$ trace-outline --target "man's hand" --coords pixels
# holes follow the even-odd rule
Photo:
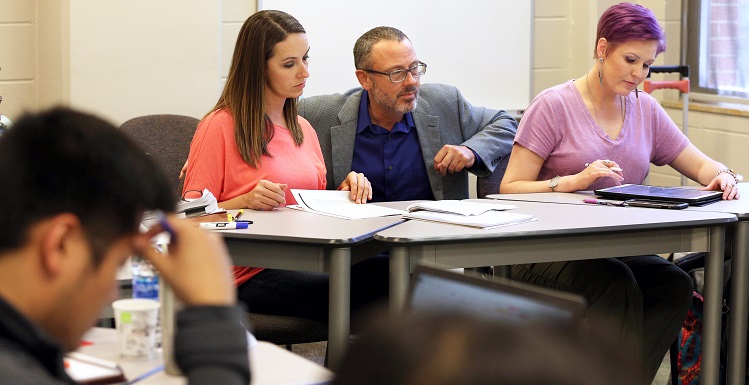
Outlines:
[[[357,173],[353,171],[347,175],[346,181],[345,179],[338,188],[338,190],[345,191],[350,191],[350,199],[354,202],[360,204],[366,203],[367,201],[372,199],[372,188],[370,183],[363,173]]]
[[[152,230],[145,234],[138,235],[134,241],[136,250],[141,255],[148,259],[158,270],[163,278],[172,286],[176,295],[188,305],[233,305],[236,301],[236,293],[233,283],[233,276],[229,256],[222,240],[217,234],[210,234],[197,228],[194,223],[186,220],[178,220],[172,216],[167,219],[176,236],[168,247],[168,253],[162,254],[155,250],[150,243],[150,239],[157,233],[163,230],[160,226],[155,226]]]
[[[434,170],[440,173],[440,175],[445,176],[448,172],[453,173],[462,171],[464,168],[471,167],[475,161],[475,156],[472,150],[465,146],[445,145],[436,155],[434,159]]]

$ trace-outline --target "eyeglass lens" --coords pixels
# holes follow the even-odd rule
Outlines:
[[[419,77],[423,75],[426,71],[426,64],[420,63],[415,66],[410,68],[391,72],[389,75],[391,81],[396,82],[400,82],[405,80],[409,71],[413,77]]]

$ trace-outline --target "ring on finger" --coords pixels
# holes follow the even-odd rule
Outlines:
[[[610,162],[610,160],[606,159],[607,160],[602,160],[602,162],[604,165],[608,165]]]

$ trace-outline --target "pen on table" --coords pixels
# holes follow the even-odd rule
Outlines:
[[[68,358],[91,364],[110,369],[119,369],[119,365],[115,362],[106,360],[96,357],[76,352],[70,352],[66,354]]]
[[[142,380],[152,375],[164,370],[164,365],[161,365],[157,367],[133,379],[127,382],[126,385],[128,385],[133,384]]]
[[[613,171],[621,172],[624,170],[618,167],[608,167],[609,169]],[[587,167],[591,165],[590,163],[585,163],[584,166]]]
[[[233,217],[231,213],[227,213],[227,222],[233,222],[235,221],[235,217]]]
[[[240,209],[234,217],[235,220],[239,219],[242,215],[243,215],[244,211],[243,209]]]
[[[584,199],[583,201],[586,203],[613,206],[623,207],[627,207],[628,205],[625,201],[620,202],[606,201],[594,199]]]
[[[208,230],[235,229],[247,229],[252,222],[253,221],[236,221],[234,222],[204,222],[199,225],[201,229]]]

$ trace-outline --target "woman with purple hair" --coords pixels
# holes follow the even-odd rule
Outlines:
[[[501,193],[514,193],[591,190],[627,183],[642,184],[649,171],[650,163],[669,166],[711,190],[722,190],[724,199],[738,199],[740,190],[735,186],[742,176],[699,151],[682,133],[655,99],[637,90],[658,55],[666,49],[665,35],[651,10],[633,3],[621,3],[608,8],[599,20],[592,68],[581,77],[543,91],[533,101],[521,119],[508,167],[500,187]],[[623,341],[633,341],[642,347],[644,361],[652,378],[670,345],[675,339],[686,314],[692,293],[692,285],[688,276],[676,266],[655,255],[647,256],[519,265],[513,267],[513,277],[529,282],[584,295],[590,303],[588,316],[594,322],[599,318],[616,323]]]

